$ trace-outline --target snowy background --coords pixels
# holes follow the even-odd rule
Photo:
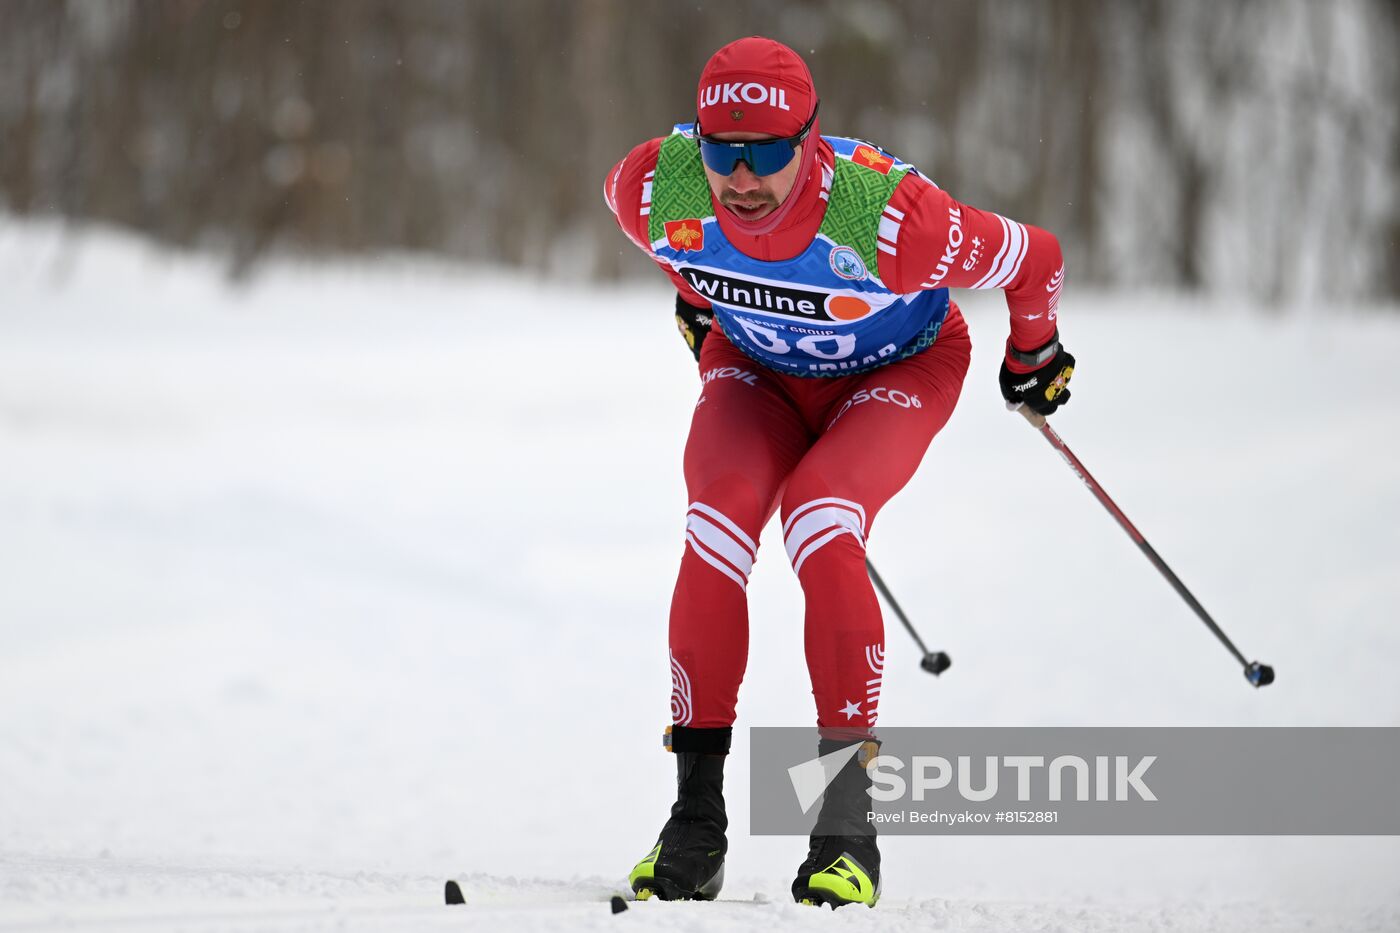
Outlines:
[[[0,931],[529,929],[1386,930],[1400,929],[1400,838],[897,838],[886,841],[885,898],[878,909],[819,913],[787,902],[804,839],[747,837],[746,741],[730,763],[731,850],[725,898],[762,904],[640,905],[615,918],[604,903],[652,841],[672,797],[672,759],[655,742],[667,718],[666,611],[683,540],[680,456],[697,379],[672,327],[666,286],[577,286],[420,260],[269,266],[249,284],[231,289],[217,260],[166,254],[129,235],[0,220]],[[1400,318],[1367,307],[1272,316],[1234,302],[1070,292],[1063,303],[1065,339],[1081,362],[1059,431],[1248,655],[1276,665],[1279,683],[1257,692],[1041,438],[1002,409],[994,378],[1005,313],[999,296],[962,295],[977,347],[961,406],[914,480],[876,522],[870,553],[933,647],[951,652],[955,668],[935,681],[891,616],[884,725],[1399,725],[1400,423],[1393,387]],[[753,637],[741,724],[806,724],[813,714],[800,647],[801,596],[776,540],[765,534],[752,587]],[[461,879],[470,905],[440,907],[445,878]],[[1059,542],[1054,564],[1017,558]]]
[[[918,164],[958,198],[1055,231],[1069,259],[1063,332],[1080,365],[1057,429],[1248,655],[1276,665],[1279,683],[1258,692],[1040,437],[1002,408],[995,377],[1006,312],[1000,295],[961,295],[977,347],[961,406],[914,480],[876,522],[870,554],[934,648],[950,651],[956,666],[936,681],[891,618],[884,725],[1399,725],[1400,425],[1392,385],[1400,352],[1398,17],[1391,0],[863,1],[627,5],[610,0],[205,0],[0,3],[0,931],[795,929],[1190,931],[1400,930],[1400,838],[889,838],[884,899],[876,911],[817,912],[788,903],[804,840],[748,837],[745,739],[731,762],[727,903],[641,906],[613,918],[605,902],[652,843],[673,794],[673,760],[656,746],[669,711],[665,619],[683,537],[681,453],[697,376],[671,324],[671,291],[601,209],[598,182],[628,147],[682,119],[708,52],[743,33],[771,34],[801,50],[814,68],[826,130],[871,138]],[[753,630],[741,725],[803,725],[813,716],[801,648],[801,597],[778,540],[766,535],[752,584]],[[441,906],[445,878],[461,880],[469,906]]]

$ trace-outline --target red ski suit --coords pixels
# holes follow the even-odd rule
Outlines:
[[[880,508],[913,476],[932,439],[948,420],[957,401],[970,359],[970,340],[959,309],[953,305],[934,345],[917,355],[862,373],[826,378],[801,378],[774,371],[744,355],[715,327],[702,345],[701,385],[683,461],[689,501],[685,547],[669,616],[673,722],[694,728],[731,726],[747,659],[748,623],[746,588],[762,527],[780,510],[785,547],[805,594],[805,647],[819,727],[830,734],[866,735],[877,722],[884,658],[880,607],[865,568],[865,544]],[[895,293],[942,287],[997,287],[1005,289],[1011,316],[1010,344],[1025,352],[1047,343],[1054,333],[1063,271],[1060,246],[1052,234],[960,203],[913,171],[898,184],[888,206],[902,219],[896,242],[880,250],[878,276]],[[819,174],[835,157],[823,139],[808,175],[781,206],[782,219],[756,235],[717,201],[713,207],[727,238],[748,256],[772,262],[796,256],[813,241],[825,213]],[[637,147],[608,173],[604,197],[627,236],[662,265],[687,303],[702,309],[710,304],[650,249],[643,180],[655,171],[660,138]]]

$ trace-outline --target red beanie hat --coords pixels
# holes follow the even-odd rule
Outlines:
[[[718,50],[709,60],[702,71],[697,94],[697,111],[701,133],[707,135],[731,131],[755,132],[780,137],[796,136],[812,115],[817,99],[810,71],[804,61],[790,48],[774,40],[755,36],[734,41]]]

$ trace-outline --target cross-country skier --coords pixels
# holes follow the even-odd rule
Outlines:
[[[671,716],[667,747],[678,756],[678,797],[654,847],[629,876],[638,897],[713,899],[719,890],[727,844],[722,779],[749,642],[746,588],[762,527],[779,511],[786,551],[805,594],[805,648],[823,753],[874,740],[884,658],[882,617],[865,565],[865,544],[880,508],[907,483],[956,404],[969,363],[970,337],[948,288],[1001,288],[1011,312],[999,387],[1008,403],[1048,414],[1066,402],[1075,359],[1059,345],[1055,313],[1064,275],[1059,243],[1049,232],[958,202],[907,163],[869,143],[819,133],[818,99],[808,67],[793,50],[769,38],[749,37],[724,46],[709,59],[700,76],[695,119],[633,149],[605,178],[605,199],[625,234],[665,270],[678,290],[676,319],[699,362],[703,382],[683,458],[689,505],[684,550],[670,612]],[[792,890],[797,901],[874,905],[880,891],[880,859],[873,828],[866,821],[870,744],[832,781]]]

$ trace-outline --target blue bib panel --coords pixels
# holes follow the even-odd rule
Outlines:
[[[889,231],[889,214],[881,222],[887,202],[888,179],[862,179],[861,174],[877,172],[851,156],[869,159],[871,151],[884,159],[882,177],[913,168],[858,140],[824,136],[836,152],[838,163],[831,185],[827,219],[809,247],[793,259],[765,263],[744,254],[727,240],[710,204],[702,217],[657,218],[652,249],[708,301],[726,337],[747,355],[770,369],[796,376],[837,376],[868,371],[922,351],[933,343],[950,307],[947,288],[898,295],[885,287],[878,277],[876,230]],[[673,202],[661,188],[674,182],[662,172],[675,163],[662,160],[653,183],[653,208]],[[694,213],[700,213],[690,177],[691,194],[682,201]],[[886,181],[873,201],[866,181]],[[690,138],[691,125],[677,126],[676,134]]]

